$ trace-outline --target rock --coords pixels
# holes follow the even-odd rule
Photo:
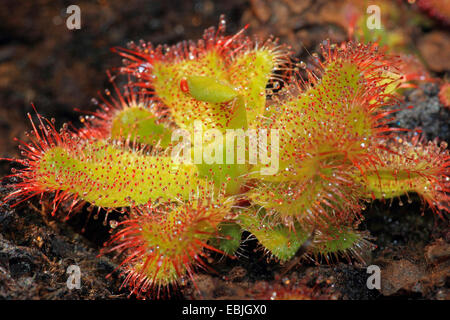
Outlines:
[[[423,278],[425,272],[423,268],[405,259],[403,259],[396,261],[394,260],[384,268],[382,269],[381,276],[381,293],[386,296],[392,295],[396,293],[401,289],[404,289],[410,291],[416,291],[421,289],[417,287],[417,283]]]
[[[419,40],[418,45],[419,50],[429,68],[433,71],[438,72],[450,71],[450,35],[448,32],[438,31],[434,31],[428,34],[427,34]]]
[[[271,16],[271,12],[269,4],[264,0],[250,0],[252,9],[253,10],[255,15],[261,22],[265,23],[269,20]]]
[[[425,248],[425,256],[428,262],[432,264],[445,261],[450,259],[450,244],[446,242],[442,239],[439,239],[433,243],[429,245]]]

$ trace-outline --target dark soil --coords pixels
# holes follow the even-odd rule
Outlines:
[[[82,29],[77,31],[69,31],[65,25],[65,9],[71,2],[46,0],[26,1],[7,0],[1,3],[4,9],[0,11],[0,158],[20,156],[12,137],[25,139],[24,132],[29,129],[25,113],[32,112],[31,101],[43,116],[56,118],[58,127],[68,121],[77,125],[78,113],[73,109],[94,110],[95,106],[90,101],[100,89],[110,86],[104,71],[120,65],[120,58],[108,50],[115,46],[125,46],[128,41],[143,39],[157,43],[174,43],[181,40],[199,38],[205,28],[217,24],[219,15],[226,13],[229,33],[235,32],[248,22],[249,32],[264,36],[273,34],[292,46],[299,58],[306,61],[322,40],[344,41],[347,36],[345,22],[335,16],[345,1],[239,0],[217,1],[147,1],[141,0],[113,1],[76,1],[82,12]],[[355,261],[338,260],[330,264],[317,265],[306,258],[298,267],[283,275],[283,266],[274,261],[268,261],[255,240],[247,240],[240,250],[240,259],[211,259],[210,263],[216,273],[199,273],[196,277],[197,291],[189,281],[171,298],[216,299],[270,299],[284,294],[294,298],[335,299],[450,299],[449,283],[450,263],[448,221],[423,209],[416,198],[409,204],[406,198],[388,203],[376,202],[367,208],[366,219],[361,228],[370,230],[378,249],[366,253],[367,264],[378,264],[382,271],[382,290],[369,290],[365,284],[368,276],[364,265]],[[120,288],[121,280],[114,256],[97,256],[110,233],[109,223],[103,224],[104,213],[91,219],[85,207],[66,222],[64,206],[53,217],[49,215],[51,200],[25,202],[14,209],[7,204],[0,206],[0,299],[125,299],[130,292]],[[440,83],[422,84],[405,92],[405,105],[415,105],[414,109],[405,110],[397,114],[399,125],[413,129],[420,126],[430,139],[437,137],[449,141],[449,111],[440,104],[437,94]],[[68,275],[65,270],[71,265],[78,265],[82,271],[81,289],[69,290],[66,285]],[[419,48],[435,79],[444,79],[450,68],[443,60],[436,68],[426,61],[429,40]],[[440,24],[432,23],[425,28],[408,28],[415,43],[435,32],[444,32]],[[3,160],[0,164],[0,177],[10,172],[9,163]],[[5,179],[0,187],[0,199],[9,192],[6,187],[9,180]],[[433,43],[446,40],[432,35]],[[405,6],[404,10],[415,11],[414,7]]]

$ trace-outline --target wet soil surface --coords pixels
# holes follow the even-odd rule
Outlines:
[[[345,22],[336,18],[335,12],[344,5],[344,1],[242,1],[238,0],[218,1],[78,1],[82,14],[82,30],[70,31],[65,27],[65,9],[70,3],[63,1],[18,1],[8,0],[1,3],[9,9],[0,11],[0,158],[20,156],[12,137],[25,139],[24,132],[29,129],[25,114],[32,111],[30,102],[34,102],[41,115],[55,118],[58,126],[67,121],[77,123],[78,113],[73,109],[94,110],[95,106],[90,101],[100,89],[110,86],[104,71],[120,65],[120,58],[108,51],[113,46],[125,46],[128,41],[143,39],[158,43],[174,43],[181,40],[201,37],[202,29],[216,24],[221,13],[226,13],[230,34],[249,23],[249,32],[263,36],[273,34],[292,46],[299,58],[306,60],[324,38],[342,42],[347,36]],[[356,261],[338,260],[328,263],[317,264],[307,259],[284,275],[283,266],[274,261],[268,261],[255,240],[247,240],[239,251],[240,259],[212,257],[210,263],[215,273],[199,273],[196,278],[197,289],[188,280],[180,290],[172,292],[172,299],[267,299],[282,298],[307,299],[450,299],[450,234],[447,220],[423,209],[416,198],[410,203],[404,198],[388,203],[376,202],[368,207],[362,229],[370,230],[377,248],[366,255],[367,265],[379,265],[382,273],[382,289],[368,289],[366,266]],[[103,224],[104,213],[94,220],[84,208],[66,222],[64,206],[52,218],[51,199],[23,203],[12,209],[8,203],[0,206],[0,299],[125,299],[130,293],[120,288],[122,277],[116,269],[118,260],[111,256],[97,256],[110,233],[109,223]],[[437,96],[440,82],[406,90],[404,104],[416,106],[398,113],[397,120],[401,126],[412,128],[421,127],[430,139],[438,137],[449,142],[449,110],[442,106]],[[437,79],[445,78],[449,69],[445,59],[426,61],[436,44],[446,45],[448,36],[437,22],[426,28],[411,30],[429,69]],[[68,278],[67,267],[78,265],[81,271],[81,288],[70,290],[66,284]],[[0,165],[0,176],[6,176],[11,168],[4,160]],[[0,199],[9,192],[6,186],[9,180],[5,178],[0,187]]]

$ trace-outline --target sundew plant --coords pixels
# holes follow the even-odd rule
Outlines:
[[[320,261],[329,261],[338,256],[362,260],[362,253],[372,249],[376,241],[360,225],[366,205],[376,199],[393,199],[418,195],[425,205],[442,217],[449,212],[449,153],[444,142],[427,141],[417,132],[391,126],[394,105],[398,104],[397,89],[405,78],[395,67],[400,63],[397,57],[386,54],[375,44],[323,42],[320,54],[312,54],[313,66],[307,68],[305,63],[296,61],[289,47],[271,39],[264,40],[247,36],[244,29],[232,36],[225,35],[225,23],[222,18],[218,28],[207,29],[199,41],[184,41],[173,46],[159,45],[143,42],[114,50],[124,58],[124,65],[113,71],[129,80],[123,87],[113,83],[115,90],[102,96],[99,108],[92,116],[84,117],[79,129],[55,128],[54,122],[37,115],[37,121],[31,121],[32,129],[28,141],[20,141],[21,159],[7,159],[20,165],[10,176],[10,192],[4,200],[14,206],[35,197],[52,199],[53,215],[58,209],[67,211],[67,216],[77,213],[84,203],[106,212],[120,211],[123,219],[115,227],[103,253],[117,253],[125,279],[123,284],[139,297],[156,297],[175,288],[185,279],[193,279],[197,270],[211,270],[207,260],[212,252],[233,257],[239,249],[243,232],[252,233],[268,256],[282,263],[290,262],[306,242],[311,242],[304,256]]]

